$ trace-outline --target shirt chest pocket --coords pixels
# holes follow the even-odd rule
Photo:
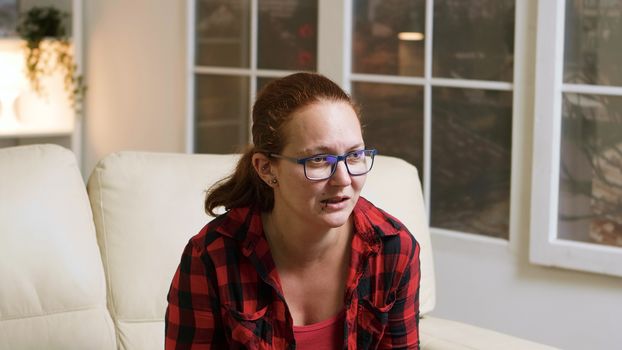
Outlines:
[[[253,312],[243,312],[227,306],[223,306],[223,318],[224,322],[230,349],[270,349],[273,338],[273,330],[271,321],[271,315],[268,305]]]
[[[373,349],[377,348],[386,330],[389,320],[390,312],[395,302],[394,295],[390,299],[389,297],[388,303],[375,304],[367,299],[363,299],[359,300],[357,314],[357,349]]]

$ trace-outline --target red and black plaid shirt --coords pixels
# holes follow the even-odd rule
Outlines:
[[[165,324],[165,349],[295,349],[293,321],[285,300],[268,244],[263,232],[260,212],[249,208],[236,208],[214,219],[188,242],[169,290]],[[419,350],[419,285],[420,277],[419,254],[420,247],[413,237],[400,222],[361,197],[353,210],[354,233],[351,245],[352,255],[347,279],[345,299],[344,349],[406,348]]]

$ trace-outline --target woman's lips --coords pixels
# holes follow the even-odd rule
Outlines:
[[[349,197],[341,196],[337,197],[333,197],[320,201],[323,203],[332,204],[339,203],[345,201],[349,199]]]
[[[350,198],[346,196],[336,196],[338,197],[333,197],[325,199],[321,201],[322,205],[322,210],[340,210],[346,207],[347,207],[347,203]]]

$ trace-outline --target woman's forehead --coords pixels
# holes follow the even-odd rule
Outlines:
[[[348,104],[344,102],[326,101],[320,101],[295,112],[291,119],[286,126],[284,130],[287,143],[286,148],[293,148],[296,152],[333,151],[339,148],[348,148],[355,147],[362,144],[362,139],[360,123],[357,115],[352,107]]]

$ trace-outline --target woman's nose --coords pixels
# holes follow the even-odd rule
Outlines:
[[[331,176],[330,181],[333,185],[342,186],[346,186],[350,185],[351,181],[351,177],[346,167],[345,162],[340,161],[337,162],[335,171],[333,175]]]

